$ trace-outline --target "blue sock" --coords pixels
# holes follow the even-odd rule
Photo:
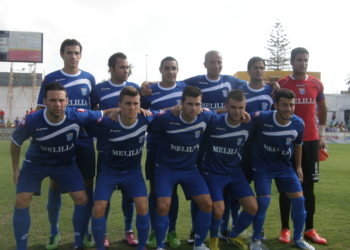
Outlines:
[[[122,208],[124,216],[124,232],[128,231],[132,231],[132,223],[134,212],[134,207],[135,205],[132,198],[128,197],[128,195],[124,195],[123,193],[122,198]]]
[[[30,224],[31,223],[29,211],[29,207],[21,209],[18,209],[16,206],[14,209],[13,219],[13,223],[15,240],[16,240],[17,250],[23,250],[27,249],[27,241]]]
[[[143,216],[141,215],[137,215],[136,218],[136,226],[138,233],[138,245],[137,249],[139,250],[143,250],[146,249],[146,244],[148,236],[149,228],[150,228],[149,219],[149,213],[147,213],[147,214]]]
[[[232,223],[232,227],[234,226],[237,221],[239,214],[239,212],[241,205],[238,201],[239,200],[234,200],[233,202],[231,199],[231,209]]]
[[[74,209],[73,216],[72,220],[74,229],[75,241],[74,246],[82,246],[83,244],[84,234],[85,234],[89,219],[91,215],[87,210],[87,205],[74,205]]]
[[[164,242],[168,225],[168,214],[164,216],[160,216],[157,211],[154,214],[154,227],[155,235],[157,242],[157,248],[161,248],[165,249],[165,245]]]
[[[49,188],[48,195],[48,204],[47,202],[48,217],[50,224],[50,235],[54,236],[59,234],[58,223],[60,215],[61,203],[62,205],[61,198],[61,191],[59,190],[54,190]]]
[[[94,216],[91,216],[92,228],[93,236],[96,243],[96,250],[105,250],[104,243],[104,236],[106,229],[106,223],[105,216],[102,216],[102,217],[98,219],[94,218]]]
[[[238,217],[234,226],[231,232],[230,233],[229,237],[234,238],[238,237],[240,233],[242,233],[251,223],[255,216],[256,215],[251,215],[246,212],[243,210]]]
[[[203,212],[199,209],[196,220],[195,228],[196,230],[195,246],[200,246],[203,244],[206,237],[210,228],[212,216],[212,212],[208,213]]]
[[[224,198],[225,210],[222,218],[220,230],[221,232],[230,230],[229,229],[228,226],[230,214],[230,198],[229,196],[224,194]]]
[[[218,237],[218,233],[220,226],[221,222],[221,218],[217,220],[216,220],[213,215],[212,217],[210,229],[210,238]]]
[[[178,194],[176,194],[172,196],[172,199],[169,212],[169,225],[168,232],[172,232],[172,231],[176,230],[176,223],[178,215],[179,203],[179,199]]]
[[[292,205],[291,212],[291,217],[293,221],[294,227],[294,234],[293,239],[295,240],[299,240],[302,236],[302,232],[303,230],[306,217],[305,205],[304,204],[305,200],[303,196],[296,199],[290,199]]]
[[[253,220],[253,239],[259,239],[261,242],[261,231],[264,224],[264,222],[266,215],[267,209],[270,203],[271,197],[257,197],[258,209],[257,213],[254,219]]]
[[[88,197],[87,206],[87,211],[89,214],[89,219],[90,217],[91,216],[94,202],[93,199],[93,189],[86,189],[86,193]],[[88,222],[86,229],[86,233],[89,233],[89,224]]]
[[[192,223],[192,227],[191,231],[195,231],[196,230],[195,228],[195,224],[197,216],[199,209],[198,205],[194,202],[195,201],[191,199],[190,204],[191,217]]]
[[[157,202],[156,197],[151,195],[150,193],[148,197],[149,212],[151,228],[151,230],[154,230],[154,216],[156,212]]]

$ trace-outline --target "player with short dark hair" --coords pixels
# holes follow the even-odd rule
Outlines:
[[[78,108],[93,109],[95,104],[91,102],[90,96],[96,84],[94,76],[87,72],[79,69],[79,63],[82,56],[82,47],[80,43],[74,39],[67,39],[61,43],[60,51],[60,55],[63,60],[64,66],[61,70],[56,71],[46,75],[43,81],[39,92],[36,110],[44,109],[45,105],[43,102],[44,87],[51,82],[58,82],[65,86],[69,97],[68,106]],[[89,138],[82,128],[79,135],[75,151],[76,157],[75,161],[83,176],[86,187],[86,192],[89,198],[87,208],[91,213],[93,204],[93,179],[95,175],[95,152],[93,138]],[[48,250],[57,249],[60,238],[58,226],[61,204],[61,192],[55,180],[51,178],[50,183],[47,208],[50,225],[50,241],[45,248]],[[84,240],[85,247],[93,247],[94,243],[91,239],[91,235],[87,230]]]
[[[213,203],[213,217],[210,230],[210,250],[219,250],[218,245],[218,233],[221,222],[221,218],[225,209],[224,200],[224,189],[227,188],[231,199],[239,201],[243,205],[243,210],[235,221],[234,227],[228,236],[228,242],[234,245],[240,249],[247,249],[247,246],[239,236],[242,231],[250,225],[257,211],[257,203],[252,190],[248,182],[244,177],[240,164],[243,146],[251,134],[254,127],[254,122],[245,123],[241,123],[241,118],[245,109],[246,103],[245,93],[241,90],[230,90],[225,104],[227,113],[215,116],[212,121],[209,122],[207,130],[208,136],[208,142],[206,146],[206,152],[202,164],[202,173],[210,192]]]
[[[314,227],[314,216],[316,204],[314,190],[314,183],[319,181],[319,148],[323,148],[325,144],[324,140],[325,128],[327,116],[327,110],[325,96],[323,92],[324,88],[322,82],[318,79],[307,74],[307,69],[309,57],[309,52],[304,48],[299,47],[292,50],[291,55],[291,63],[293,70],[293,74],[278,81],[282,87],[293,91],[296,96],[295,103],[295,114],[302,118],[305,123],[305,130],[302,148],[302,167],[304,176],[304,180],[302,184],[303,192],[305,199],[305,207],[307,214],[305,222],[305,229],[304,236],[312,240],[316,243],[322,244],[326,244],[327,240],[318,235]],[[289,200],[284,193],[280,193],[280,205],[282,228],[279,240],[284,243],[290,242],[289,220],[290,208],[290,204]],[[318,129],[315,122],[316,106],[317,104],[317,114],[319,122]]]
[[[102,136],[106,138],[108,143],[108,148],[99,173],[94,194],[94,204],[92,220],[92,227],[94,238],[96,242],[97,250],[104,250],[104,236],[106,229],[106,223],[105,212],[107,205],[116,186],[123,190],[123,194],[127,195],[134,200],[137,212],[136,221],[136,225],[139,239],[137,250],[145,250],[146,244],[149,228],[149,215],[147,209],[147,192],[145,183],[142,175],[141,162],[143,145],[148,124],[154,119],[156,113],[148,117],[138,113],[140,109],[140,96],[138,90],[131,86],[126,86],[121,90],[118,104],[120,108],[120,112],[117,123],[105,117],[97,120],[95,124],[91,124],[86,128],[89,134],[100,137]]]
[[[255,142],[253,146],[253,156],[252,160],[254,185],[258,204],[258,211],[253,221],[253,235],[250,249],[257,250],[261,250],[261,232],[264,222],[271,197],[271,189],[272,179],[275,180],[277,187],[280,192],[285,192],[292,204],[292,218],[294,225],[294,242],[298,248],[314,250],[313,246],[306,243],[302,237],[302,232],[306,214],[304,206],[304,199],[301,184],[303,181],[303,173],[301,167],[301,151],[304,128],[304,123],[302,119],[293,114],[295,106],[295,96],[292,91],[285,89],[280,89],[276,94],[274,106],[275,111],[256,111],[252,117],[253,121],[257,122],[258,130]],[[294,171],[291,160],[293,156],[296,164],[296,168]]]
[[[108,63],[110,75],[110,79],[96,85],[91,94],[91,102],[98,104],[100,110],[112,108],[117,108],[120,100],[120,94],[123,88],[127,86],[131,86],[139,90],[140,86],[135,83],[128,81],[129,72],[129,63],[127,57],[124,53],[118,52],[110,56],[108,60]],[[122,189],[122,209],[124,216],[124,235],[123,239],[127,241],[131,245],[137,245],[137,241],[134,236],[132,229],[132,223],[134,211],[134,203],[132,199],[129,195],[123,193]],[[104,138],[97,138],[97,145],[98,156],[97,161],[97,176],[99,172],[101,164],[107,151],[107,145],[108,141]],[[106,232],[105,237],[105,247],[109,247],[108,237]],[[109,201],[105,214],[107,219],[109,213],[110,203]]]
[[[57,181],[61,189],[69,192],[75,204],[73,219],[74,232],[75,238],[74,249],[83,249],[83,240],[90,215],[87,206],[88,198],[86,194],[84,180],[74,160],[75,156],[76,143],[81,127],[99,118],[108,113],[101,111],[91,111],[87,109],[77,109],[70,107],[65,108],[69,103],[65,88],[61,84],[54,82],[45,85],[43,103],[47,108],[28,115],[16,129],[12,136],[11,148],[14,176],[14,182],[17,187],[17,192],[15,209],[13,217],[14,232],[18,250],[26,249],[28,233],[30,224],[29,206],[31,198],[35,194],[40,194],[40,188],[42,180],[47,176],[49,176]],[[21,171],[19,167],[20,147],[25,140],[29,138],[30,136],[32,139],[24,160]]]
[[[176,117],[168,110],[161,113],[156,117],[150,127],[150,131],[161,132],[156,160],[155,177],[155,189],[157,200],[157,210],[154,216],[154,228],[157,241],[157,250],[165,249],[164,240],[168,223],[168,213],[171,202],[174,185],[180,183],[187,197],[191,197],[198,205],[200,209],[196,219],[196,232],[197,236],[195,241],[194,250],[209,250],[203,243],[205,239],[210,226],[212,213],[212,204],[208,188],[204,180],[195,164],[202,135],[209,121],[215,116],[216,112],[205,109],[203,113],[197,114],[201,108],[201,99],[202,95],[200,89],[192,86],[188,86],[183,90],[181,105],[182,110],[180,116]]]

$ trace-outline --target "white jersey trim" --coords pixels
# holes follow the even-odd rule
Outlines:
[[[44,141],[52,138],[58,135],[66,132],[72,129],[76,130],[78,136],[80,128],[80,126],[78,124],[74,123],[75,124],[72,124],[57,131],[56,131],[53,133],[43,137],[37,138],[35,139],[38,141]]]
[[[203,132],[206,128],[207,124],[205,122],[201,122],[193,126],[187,127],[182,129],[174,130],[168,130],[165,132],[172,134],[186,132],[200,128],[203,128]]]
[[[80,75],[81,74],[81,70],[79,70],[79,72],[75,74],[71,74],[65,73],[61,68],[60,72],[64,75],[68,77],[75,77]]]
[[[144,125],[137,130],[124,136],[121,136],[117,138],[110,139],[108,140],[114,142],[126,140],[130,138],[134,137],[147,130],[148,125]]]
[[[102,101],[109,98],[117,96],[121,95],[120,94],[121,90],[114,92],[109,94],[102,97],[101,96],[101,101]]]
[[[231,92],[232,87],[231,89],[231,84],[229,82],[226,82],[222,83],[218,85],[208,88],[202,89],[202,91],[201,89],[202,93],[207,92],[209,92],[222,89],[225,87],[227,87],[229,92],[230,90]]]
[[[88,85],[88,86],[91,92],[91,88],[92,88],[90,80],[86,79],[78,79],[76,80],[64,85],[65,88],[67,88],[75,86],[84,84]]]
[[[176,97],[181,97],[182,95],[182,91],[178,91],[180,92],[175,92],[161,97],[152,101],[151,104],[152,104],[165,100]]]
[[[210,135],[210,137],[217,138],[225,138],[239,136],[243,135],[245,137],[245,141],[246,141],[249,135],[249,132],[246,130],[242,130],[240,131],[235,132],[219,135]]]
[[[121,84],[114,84],[109,78],[108,82],[111,86],[116,87],[120,87],[125,86],[126,82],[125,81]]]

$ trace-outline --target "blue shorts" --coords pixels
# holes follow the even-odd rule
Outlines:
[[[155,172],[154,171],[155,177],[155,192],[157,198],[162,197],[172,197],[174,185],[179,183],[182,187],[186,197],[199,196],[197,195],[209,194],[208,188],[205,182],[198,169],[199,168],[195,168],[188,170],[178,170],[156,165]]]
[[[101,170],[98,178],[96,183],[96,187],[94,193],[94,201],[99,200],[109,201],[116,186],[123,191],[123,195],[127,195],[127,197],[133,198],[138,197],[147,196],[147,191],[144,179],[142,173],[141,166],[135,169],[122,171],[108,167],[102,163]]]
[[[207,172],[202,172],[204,178],[208,186],[213,203],[214,202],[223,200],[224,193],[224,189],[227,188],[231,199],[235,200],[246,197],[251,196],[255,196],[242,170],[239,167],[236,172],[232,174],[228,174],[226,175]]]
[[[264,196],[271,195],[271,189],[272,179],[274,179],[279,192],[293,193],[302,191],[301,184],[296,173],[292,167],[283,170],[275,171],[267,171],[259,169],[260,170],[253,171],[253,177],[256,195],[259,196]]]
[[[150,148],[151,149],[147,149],[147,155],[146,159],[145,166],[146,179],[150,181],[150,183],[154,183],[154,174],[156,158],[158,149]]]
[[[23,161],[18,182],[16,189],[16,193],[29,192],[33,192],[37,195],[41,195],[41,183],[44,178],[49,176],[53,179],[57,180],[59,186],[61,190],[66,190],[69,192],[73,192],[85,190],[85,186],[83,178],[74,161],[68,165],[64,166],[50,166],[40,165],[25,161]]]
[[[95,150],[94,145],[93,138],[83,138],[79,137],[76,144],[76,156],[75,161],[84,179],[85,178],[94,178],[95,174]]]

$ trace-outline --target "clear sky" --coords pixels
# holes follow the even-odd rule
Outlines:
[[[306,47],[310,53],[308,71],[321,71],[321,79],[325,86],[325,93],[337,93],[348,88],[345,84],[345,80],[350,72],[350,34],[348,30],[349,22],[347,1],[336,0],[330,1],[302,0],[286,1],[270,0],[262,1],[210,0],[179,0],[175,1],[155,0],[102,0],[98,1],[86,0],[34,1],[20,0],[2,0],[0,8],[0,30],[44,32],[44,63],[37,66],[37,72],[46,74],[61,68],[63,63],[59,55],[60,44],[67,38],[79,39],[83,46],[80,68],[94,74],[97,82],[109,78],[107,64],[109,56],[116,52],[124,52],[135,67],[129,80],[141,84],[146,78],[146,54],[148,63],[148,80],[160,80],[159,63],[165,56],[173,56],[179,61],[179,69],[178,80],[206,73],[203,63],[205,53],[210,50],[219,50],[223,56],[223,74],[233,74],[237,71],[244,71],[249,58],[253,56],[267,57],[267,41],[275,23],[279,19],[290,42],[290,47]],[[0,63],[0,71],[9,71],[11,63]],[[25,67],[28,73],[28,63],[15,63],[13,68],[18,69]]]

